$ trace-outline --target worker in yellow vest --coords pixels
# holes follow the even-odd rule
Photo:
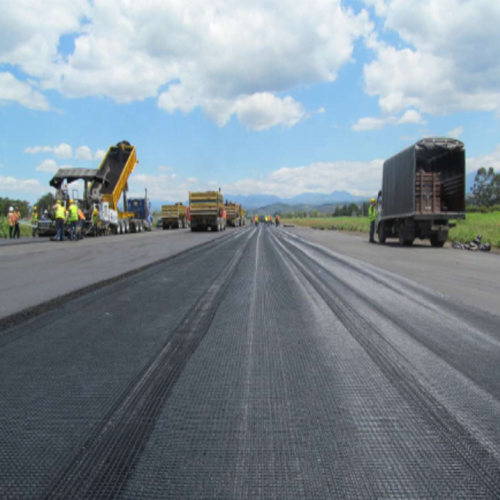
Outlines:
[[[66,216],[65,209],[63,205],[61,200],[58,200],[54,207],[53,207],[56,224],[56,233],[55,240],[60,241],[64,241],[65,223]]]
[[[375,243],[374,236],[375,230],[375,226],[377,215],[377,211],[374,198],[371,198],[370,203],[370,205],[368,211],[368,216],[370,224],[370,237],[369,242],[371,243]]]
[[[67,219],[68,224],[69,222],[70,234],[70,241],[77,241],[77,229],[79,217],[78,219],[78,208],[75,202],[71,198],[69,201],[69,205]]]
[[[37,206],[34,206],[33,208],[31,220],[32,226],[32,236],[35,237],[38,231],[38,215]]]
[[[92,229],[94,233],[94,236],[97,237],[98,229],[99,212],[98,212],[97,208],[94,208],[92,215]]]

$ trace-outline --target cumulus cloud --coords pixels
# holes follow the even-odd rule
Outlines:
[[[25,147],[24,152],[32,155],[40,153],[52,153],[58,158],[62,159],[71,158],[73,154],[73,150],[71,146],[65,143],[62,143],[57,146],[43,146]]]
[[[11,73],[5,72],[0,72],[0,105],[10,103],[17,103],[30,109],[44,111],[50,110],[50,106],[44,95],[33,89],[30,85],[15,78]],[[3,39],[4,34],[2,34]]]
[[[338,161],[315,163],[307,166],[291,168],[281,168],[259,178],[247,178],[223,185],[223,192],[229,192],[233,194],[247,195],[259,193],[289,198],[304,193],[328,193],[337,190],[346,190],[357,195],[370,195],[379,190],[383,160],[374,160],[365,162],[353,161]]]
[[[47,187],[42,185],[37,179],[18,179],[11,176],[4,176],[0,175],[0,181],[1,191],[13,191],[22,193],[39,194],[47,191]]]
[[[53,160],[51,159],[47,159],[43,161],[36,167],[36,171],[43,172],[56,173],[59,168],[58,164]]]
[[[361,132],[375,130],[381,130],[387,125],[394,125],[417,124],[422,125],[427,123],[417,111],[413,110],[407,110],[400,118],[393,116],[389,116],[381,118],[367,117],[359,119],[357,123],[352,126],[352,129],[357,132]]]
[[[461,126],[458,127],[452,130],[448,131],[447,136],[453,138],[458,139],[463,134],[464,128]]]
[[[409,2],[405,0],[364,0],[368,4],[373,5],[377,14],[382,17],[385,29],[397,32],[405,44],[400,48],[378,40],[376,36],[371,36],[367,45],[375,52],[376,59],[364,67],[365,88],[368,94],[378,96],[381,109],[387,113],[395,113],[411,106],[422,112],[433,114],[443,114],[464,110],[494,111],[500,114],[500,90],[498,86],[500,66],[496,47],[500,46],[500,3],[487,0],[422,0],[418,2]]]
[[[97,160],[102,160],[104,157],[106,153],[106,151],[102,149],[97,149],[94,155],[94,159]]]
[[[496,171],[500,171],[500,145],[496,145],[498,146],[490,153],[470,158],[467,158],[467,172],[473,172],[477,170],[482,167],[488,168],[493,167]]]
[[[148,188],[148,195],[151,199],[172,202],[186,202],[188,199],[188,194],[190,190],[202,189],[202,185],[197,185],[197,179],[183,179],[174,174],[161,174],[157,175],[141,174],[135,174],[130,177],[129,188],[132,196],[138,196],[144,193],[144,188]]]
[[[91,149],[87,146],[79,146],[76,150],[75,154],[75,158],[83,160],[90,161],[94,159],[94,155],[92,153]]]
[[[355,42],[370,33],[373,28],[367,11],[354,12],[352,8],[346,8],[341,0],[311,0],[306,6],[293,0],[236,2],[232,0],[175,2],[111,0],[90,2],[85,0],[49,0],[41,6],[40,2],[24,0],[21,7],[14,1],[5,6],[0,26],[9,41],[0,46],[0,61],[19,66],[27,74],[38,79],[43,89],[55,89],[70,97],[106,96],[118,102],[130,102],[158,96],[160,88],[167,87],[158,98],[158,106],[170,112],[179,111],[187,113],[198,107],[221,126],[234,114],[249,128],[263,130],[275,125],[289,126],[300,121],[303,114],[301,106],[290,97],[280,98],[276,96],[297,87],[335,81],[340,68],[351,61]],[[74,52],[64,57],[57,51],[60,35],[76,33]],[[272,105],[281,116],[274,125],[260,105],[273,97]]]
[[[352,129],[357,132],[367,131],[374,130],[379,130],[383,128],[386,123],[386,120],[380,118],[368,117],[360,118],[357,123],[352,126]]]

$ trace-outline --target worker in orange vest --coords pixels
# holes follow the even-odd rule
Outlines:
[[[80,209],[82,208],[78,208],[79,228],[79,230],[78,239],[82,240],[84,237],[85,216],[84,212]]]

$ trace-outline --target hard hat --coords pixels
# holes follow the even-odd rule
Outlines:
[[[9,212],[13,212],[13,210],[14,210],[12,206],[10,207],[9,208]]]
[[[57,204],[62,205],[62,201],[61,200],[57,200]]]
[[[74,202],[73,199],[70,199],[69,202],[71,204],[75,203]]]
[[[37,208],[37,206],[34,206],[33,209],[36,210]]]
[[[375,203],[375,199],[373,198],[371,198],[370,202],[373,203]]]

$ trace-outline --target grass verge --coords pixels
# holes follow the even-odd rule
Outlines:
[[[474,213],[467,214],[467,220],[453,221],[458,225],[450,231],[449,237],[449,241],[456,241],[467,242],[475,239],[478,234],[482,235],[484,243],[490,243],[493,247],[500,248],[500,212],[486,213],[488,214]],[[286,219],[282,220],[283,224],[292,224],[298,226],[309,227],[318,229],[323,228],[328,230],[335,228],[342,231],[369,232],[369,222],[367,217],[325,217],[323,218],[302,218]]]

